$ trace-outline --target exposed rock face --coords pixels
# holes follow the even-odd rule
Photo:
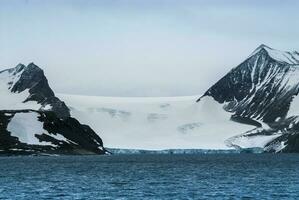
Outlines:
[[[203,96],[211,96],[220,103],[226,103],[225,110],[233,113],[238,116],[246,117],[264,121],[265,122],[272,122],[279,118],[286,117],[291,102],[294,96],[298,94],[299,82],[299,61],[295,59],[291,62],[288,60],[277,60],[271,56],[270,52],[274,50],[262,44],[251,56],[238,66],[232,70],[208,90]],[[289,53],[291,57],[293,55]]]
[[[17,111],[0,111],[0,118],[1,122],[0,127],[0,154],[77,154],[101,154],[105,153],[102,140],[89,126],[80,124],[76,119],[70,117],[62,119],[57,117],[55,113],[51,111],[41,112],[43,111],[23,110],[19,110]],[[12,133],[9,129],[9,124],[16,114],[22,114],[25,118],[25,120],[30,120],[30,113],[35,113],[38,117],[37,119],[43,128],[39,129],[36,129],[34,133],[29,133],[26,126],[30,125],[35,126],[34,124],[26,124],[21,120],[17,121],[19,127],[25,129]],[[29,134],[33,134],[38,139],[34,143],[29,139],[25,142],[20,140],[20,138],[30,138]],[[12,134],[18,134],[21,137],[17,137]],[[26,117],[27,113],[29,117]]]
[[[299,131],[298,116],[287,116],[294,98],[298,95],[299,87],[299,52],[284,52],[273,49],[262,44],[243,62],[232,70],[215,84],[207,90],[204,96],[210,96],[223,105],[225,110],[232,113],[232,119],[237,122],[256,125],[257,128],[228,139],[226,144],[237,148],[241,148],[241,143],[244,142],[244,138],[249,141],[258,136],[268,136],[273,137],[272,141],[264,144],[264,150],[268,152],[299,152],[299,144],[298,139]]]
[[[27,66],[20,64],[13,68],[1,71],[0,74],[0,91],[2,99],[0,110],[0,154],[8,155],[15,154],[104,154],[105,152],[101,138],[88,126],[82,124],[74,118],[71,117],[69,109],[64,102],[57,98],[50,87],[42,69],[32,63]]]

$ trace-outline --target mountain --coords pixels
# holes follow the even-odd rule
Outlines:
[[[75,118],[71,117],[69,109],[66,104],[57,97],[50,87],[42,69],[32,63],[26,66],[21,63],[14,68],[0,71],[0,94],[1,98],[0,111],[0,154],[10,155],[11,154],[101,154],[105,153],[102,140],[89,126],[81,124]]]
[[[218,103],[226,103],[225,110],[235,113],[235,115],[259,120],[266,122],[272,122],[279,118],[285,118],[288,112],[292,98],[298,94],[299,79],[299,54],[296,52],[291,53],[278,51],[264,45],[262,45],[255,50],[251,56],[238,66],[232,70],[208,90],[204,95],[213,97]]]
[[[273,140],[264,146],[265,151],[274,152],[299,152],[299,142],[297,142],[298,135],[298,116],[299,112],[292,112],[291,106],[297,98],[299,85],[299,53],[295,51],[293,52],[285,52],[273,49],[265,45],[261,45],[243,62],[232,70],[205,92],[203,96],[196,101],[200,102],[202,98],[211,97],[223,106],[226,111],[232,113],[232,119],[239,122],[250,124],[256,123],[258,127],[247,132],[231,138],[226,143],[237,148],[245,147],[243,143],[245,138],[249,140],[253,138],[263,135],[273,136]],[[293,115],[287,115],[291,111]]]
[[[200,98],[195,96],[187,97],[152,98],[126,98],[85,96],[58,94],[70,107],[71,114],[97,131],[103,130],[102,137],[108,147],[124,149],[145,149],[150,150],[173,149],[235,149],[240,150],[261,149],[266,152],[299,152],[299,140],[298,136],[299,128],[299,100],[298,96],[299,74],[299,52],[285,52],[273,49],[265,45],[261,45],[244,61],[232,70],[204,93]]]

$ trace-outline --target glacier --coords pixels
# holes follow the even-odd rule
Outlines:
[[[229,138],[238,134],[255,128],[255,126],[237,123],[230,120],[230,114],[222,109],[223,106],[210,97],[205,98],[199,103],[195,103],[198,96],[176,97],[130,97],[132,98],[118,97],[84,96],[77,95],[57,94],[58,97],[64,101],[70,106],[71,114],[84,123],[89,124],[95,131],[100,133],[102,138],[105,142],[105,146],[110,148],[133,149],[155,150],[172,149],[234,149],[231,147],[227,146],[225,141]],[[180,131],[183,126],[185,131]]]

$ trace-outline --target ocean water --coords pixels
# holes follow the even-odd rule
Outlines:
[[[299,154],[261,154],[199,155],[125,155],[103,156],[71,156],[49,157],[0,157],[0,199],[299,199]]]

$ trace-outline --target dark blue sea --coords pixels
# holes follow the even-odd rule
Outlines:
[[[199,155],[125,155],[103,156],[71,156],[49,157],[0,157],[0,199],[139,199],[247,199],[299,199],[299,154],[231,154]]]

